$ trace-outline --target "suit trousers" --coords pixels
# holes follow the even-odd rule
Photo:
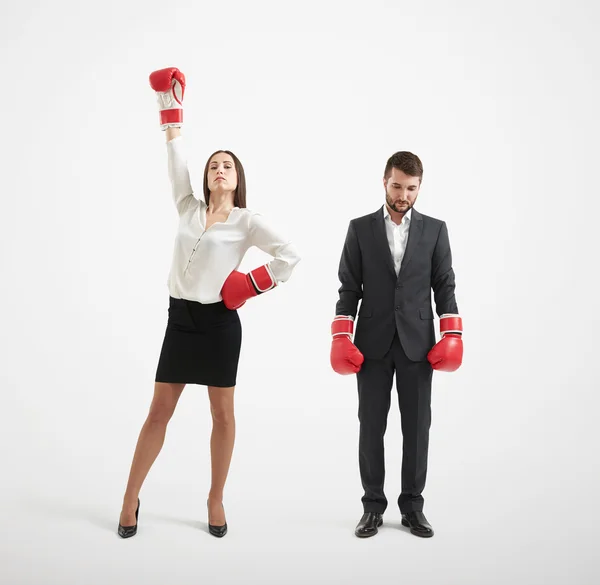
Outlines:
[[[403,445],[402,452],[401,491],[398,502],[401,513],[423,510],[424,500],[422,494],[426,482],[429,436],[431,421],[431,391],[433,371],[428,361],[414,362],[407,358],[396,333],[390,348],[382,359],[366,359],[357,375],[359,406],[359,467],[364,494],[362,500],[364,512],[383,513],[387,507],[387,500],[384,494],[385,465],[384,458],[384,439],[391,400],[391,390],[395,373],[400,413]]]

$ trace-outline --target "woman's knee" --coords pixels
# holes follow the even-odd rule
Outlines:
[[[212,418],[214,423],[223,426],[231,426],[234,422],[234,414],[233,407],[222,405],[216,406],[211,406],[211,412]]]
[[[234,392],[234,388],[229,388],[209,387],[210,409],[212,418],[214,424],[222,426],[230,426],[234,424],[234,401],[233,396]]]
[[[167,405],[161,404],[153,404],[150,409],[147,417],[147,421],[151,424],[160,425],[166,425],[170,420],[174,412],[174,408]]]

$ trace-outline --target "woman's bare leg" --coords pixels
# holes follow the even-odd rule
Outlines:
[[[143,483],[151,467],[158,455],[164,443],[167,425],[172,416],[185,384],[156,383],[153,397],[148,416],[140,432],[131,467],[119,522],[124,526],[131,526],[136,524],[135,515],[139,493]]]
[[[210,524],[220,526],[226,522],[224,509],[222,505],[224,489],[232,456],[235,438],[234,395],[234,387],[209,387],[208,388],[213,424],[210,443],[211,453],[211,486],[208,499],[208,516]]]

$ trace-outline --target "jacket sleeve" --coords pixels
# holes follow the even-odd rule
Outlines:
[[[436,313],[440,316],[444,314],[458,314],[458,309],[455,297],[455,275],[452,266],[452,257],[447,227],[444,221],[442,222],[433,254],[432,259],[431,286],[434,292],[434,298],[436,306]]]
[[[172,195],[177,211],[180,216],[192,206],[198,205],[199,201],[194,197],[189,174],[184,142],[182,135],[167,142],[168,164],[168,169],[172,190]]]
[[[292,242],[281,234],[266,220],[262,214],[254,212],[250,217],[249,232],[250,244],[260,249],[273,257],[272,261],[268,262],[268,267],[279,284],[286,281],[290,278],[294,268],[300,260],[300,256]]]
[[[339,265],[338,275],[341,285],[338,291],[339,295],[339,299],[336,304],[336,315],[344,315],[354,317],[355,319],[359,300],[363,297],[362,278],[362,256],[357,237],[354,223],[352,220],[349,225]]]

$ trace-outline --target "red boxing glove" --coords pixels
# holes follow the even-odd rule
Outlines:
[[[246,274],[235,270],[229,275],[224,284],[221,291],[221,295],[225,305],[228,309],[233,310],[240,308],[250,298],[256,296],[274,288],[277,284],[276,280],[271,271],[268,265],[264,265]]]
[[[160,119],[161,129],[164,130],[168,127],[181,127],[183,123],[183,112],[182,103],[186,85],[185,76],[180,70],[174,67],[158,70],[151,73],[149,79],[151,87],[156,93],[160,114]]]
[[[364,357],[360,351],[353,343],[351,338],[354,331],[354,322],[351,316],[338,315],[334,319],[331,325],[331,333],[333,337],[332,341],[330,357],[330,362],[333,369],[336,373],[343,375],[355,374],[359,372],[364,361]]]
[[[462,365],[463,352],[462,329],[462,320],[459,315],[445,314],[440,317],[440,329],[441,339],[428,353],[427,358],[434,370],[449,372],[455,371]]]

